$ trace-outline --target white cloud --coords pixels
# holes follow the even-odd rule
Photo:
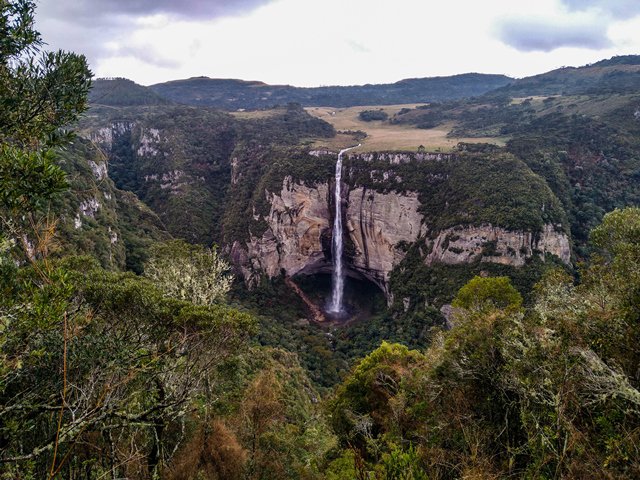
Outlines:
[[[419,0],[278,0],[264,3],[237,16],[183,15],[179,17],[171,12],[112,17],[102,30],[80,27],[51,18],[38,17],[38,26],[51,45],[87,53],[97,76],[125,76],[144,84],[201,75],[224,78],[237,78],[303,86],[394,82],[403,78],[448,75],[473,71],[523,76],[538,73],[565,65],[579,65],[617,54],[640,52],[639,29],[617,27],[627,25],[612,14],[603,14],[595,4],[585,11],[576,11],[570,0],[539,0],[535,3],[518,0],[486,0],[482,2]],[[532,51],[538,32],[554,41],[538,43],[541,51]],[[518,28],[497,34],[509,21]],[[538,22],[523,23],[523,19],[543,19]],[[41,0],[51,5],[58,0]],[[559,26],[564,28],[563,34],[557,33]],[[529,28],[525,35],[519,30]]]

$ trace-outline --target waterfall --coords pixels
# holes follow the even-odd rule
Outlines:
[[[342,159],[343,154],[349,150],[359,147],[360,143],[356,146],[347,148],[340,151],[336,162],[334,202],[335,202],[335,215],[333,228],[332,243],[333,270],[332,275],[332,296],[330,306],[328,311],[331,313],[341,313],[343,309],[344,277],[343,268],[343,238],[341,189]]]

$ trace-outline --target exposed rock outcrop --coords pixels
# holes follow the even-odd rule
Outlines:
[[[345,227],[345,268],[347,275],[367,279],[377,285],[391,302],[390,280],[391,272],[402,261],[411,245],[419,241],[421,254],[426,265],[440,264],[468,264],[478,262],[488,262],[520,267],[531,257],[553,255],[568,264],[571,259],[570,239],[561,225],[546,224],[540,231],[509,230],[489,224],[453,227],[431,233],[421,210],[419,193],[411,191],[381,191],[359,186],[351,189],[347,183],[343,187],[343,223]],[[289,176],[284,178],[280,192],[265,192],[270,208],[268,215],[259,215],[254,211],[254,220],[267,222],[267,229],[262,232],[253,232],[246,243],[235,242],[231,250],[233,259],[248,284],[256,284],[262,274],[272,278],[281,274],[291,277],[300,274],[330,273],[332,269],[331,255],[332,215],[332,186],[328,183],[307,184],[295,181]],[[409,161],[401,154],[384,157],[390,163]],[[429,157],[422,160],[440,161],[446,158],[435,155]]]
[[[260,274],[264,273],[271,278],[280,274],[283,269],[288,277],[304,272],[312,273],[324,270],[329,272],[330,265],[325,256],[322,244],[322,234],[330,228],[330,217],[328,203],[329,187],[326,183],[311,187],[293,182],[291,177],[285,177],[280,194],[265,192],[271,205],[270,213],[264,219],[270,227],[259,237],[251,235],[245,249],[236,242],[232,249],[232,256],[236,259],[247,258],[241,268],[245,279],[250,283],[255,283]]]
[[[429,152],[408,153],[392,152],[370,152],[368,153],[354,153],[350,154],[350,157],[367,162],[371,162],[375,160],[386,162],[391,165],[396,165],[414,162],[431,161],[448,161],[455,158],[457,154],[451,153]]]
[[[79,208],[80,213],[84,216],[94,218],[95,214],[97,213],[101,206],[100,202],[95,198],[91,198],[81,202]]]
[[[388,295],[389,276],[392,270],[405,257],[405,251],[397,247],[403,243],[407,245],[416,241],[424,232],[423,217],[418,211],[420,204],[417,193],[413,192],[402,194],[396,192],[382,193],[371,191],[364,188],[355,188],[348,193],[348,203],[346,211],[348,233],[355,248],[355,252],[350,261],[352,267],[377,284]]]
[[[264,217],[269,227],[260,237],[251,236],[245,247],[236,242],[232,248],[232,256],[248,283],[254,284],[262,273],[271,278],[283,272],[288,276],[299,274],[329,273],[332,267],[329,248],[330,242],[323,242],[323,238],[329,239],[331,234],[331,218],[329,204],[329,184],[323,183],[312,187],[297,183],[287,176],[279,194],[267,193],[271,207],[269,215]],[[347,259],[347,274],[368,279],[376,284],[389,296],[389,277],[392,270],[405,256],[404,250],[397,247],[402,243],[409,244],[415,242],[424,231],[422,216],[417,210],[420,205],[416,193],[401,194],[396,192],[382,193],[356,188],[347,193],[346,222],[346,231],[354,247]]]
[[[107,178],[108,174],[107,166],[106,162],[102,162],[98,163],[91,160],[87,160],[88,165],[92,171],[95,177],[99,182]]]
[[[160,142],[160,130],[153,128],[143,129],[140,135],[140,146],[138,147],[137,154],[140,156],[154,156],[159,153],[158,146]]]
[[[130,134],[132,130],[136,125],[135,122],[125,121],[117,121],[108,126],[103,127],[87,132],[80,132],[87,138],[105,150],[109,151],[113,148],[114,141],[117,137],[126,134]]]
[[[306,306],[311,314],[311,319],[316,322],[320,323],[324,322],[326,318],[322,311],[304,292],[292,279],[286,276],[285,281],[286,285],[298,295]]]
[[[556,231],[553,225],[545,225],[541,233],[536,233],[525,231],[511,231],[489,225],[477,226],[455,227],[441,231],[434,240],[426,240],[431,249],[425,260],[428,265],[435,263],[456,264],[470,263],[479,260],[486,262],[503,264],[518,267],[524,265],[527,259],[536,254],[543,256],[547,254],[555,255],[565,263],[569,264],[571,257],[569,237],[563,231]]]

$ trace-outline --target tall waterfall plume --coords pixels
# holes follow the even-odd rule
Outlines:
[[[336,162],[334,202],[335,202],[335,215],[333,228],[332,243],[333,270],[332,275],[332,293],[331,302],[328,311],[335,314],[343,312],[344,277],[343,266],[343,236],[342,213],[341,188],[342,164],[342,157],[344,153],[352,149],[360,146],[360,143],[356,146],[347,148],[340,151]]]

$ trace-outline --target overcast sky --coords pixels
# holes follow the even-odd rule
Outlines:
[[[405,78],[449,75],[468,72],[498,73],[521,77],[543,72],[562,66],[578,66],[616,55],[640,53],[640,0],[175,0],[39,0],[36,26],[51,49],[60,48],[86,54],[96,77],[118,76],[126,77],[144,85],[201,75],[217,78],[235,78],[301,86],[340,85],[393,82]]]

